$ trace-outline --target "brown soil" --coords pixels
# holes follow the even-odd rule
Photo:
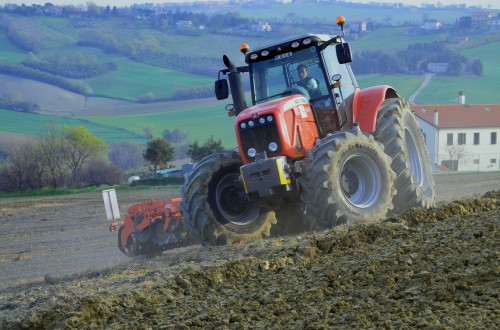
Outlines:
[[[439,207],[428,210],[416,209],[377,224],[346,227],[295,236],[273,238],[242,246],[207,247],[193,246],[165,252],[160,256],[149,259],[129,259],[121,256],[116,245],[116,233],[106,232],[105,214],[98,194],[45,198],[0,200],[0,270],[3,286],[0,290],[0,328],[320,328],[448,328],[452,329],[495,328],[500,322],[499,272],[500,176],[498,172],[489,174],[441,175],[436,178]],[[123,209],[144,197],[165,198],[177,195],[176,190],[117,193]]]

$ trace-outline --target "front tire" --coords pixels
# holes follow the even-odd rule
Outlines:
[[[412,207],[419,207],[428,208],[434,206],[435,202],[434,181],[433,181],[431,164],[424,137],[420,129],[418,122],[409,106],[404,100],[397,98],[391,98],[384,101],[377,116],[376,131],[374,135],[376,140],[384,144],[386,154],[392,158],[392,162],[391,167],[396,174],[395,187],[398,193],[394,198],[393,204],[395,205],[394,212],[401,213]]]
[[[343,131],[335,134],[330,134],[322,140],[318,140],[314,148],[308,152],[308,157],[302,162],[301,197],[306,206],[306,218],[312,229],[333,227],[337,225],[375,222],[385,217],[388,211],[393,208],[392,199],[395,192],[393,187],[394,173],[390,167],[390,159],[383,151],[383,146],[375,141],[373,137],[356,132]]]
[[[213,245],[219,245],[250,242],[270,235],[271,226],[276,223],[274,212],[268,212],[257,205],[246,200],[246,196],[243,185],[239,179],[242,162],[240,157],[230,152],[223,152],[206,157],[194,165],[192,172],[186,176],[185,183],[181,189],[182,199],[180,206],[183,213],[183,223],[188,229],[191,236],[203,243]]]

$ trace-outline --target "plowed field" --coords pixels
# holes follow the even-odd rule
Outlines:
[[[428,328],[451,329],[496,328],[500,322],[500,232],[500,176],[499,172],[484,174],[440,175],[435,177],[439,206],[429,210],[416,209],[377,224],[346,227],[286,237],[276,237],[241,246],[208,247],[192,246],[166,252],[152,259],[130,259],[121,256],[116,245],[116,233],[107,233],[105,217],[99,193],[51,198],[0,199],[0,274],[3,286],[0,290],[0,328],[230,328],[288,329],[293,328]],[[142,199],[174,197],[178,191],[118,192],[122,209]]]

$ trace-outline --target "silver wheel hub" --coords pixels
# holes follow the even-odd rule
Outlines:
[[[342,167],[341,178],[341,186],[343,194],[352,205],[359,208],[365,208],[369,207],[376,202],[381,188],[381,175],[377,164],[368,156],[361,154],[353,154],[344,163]]]

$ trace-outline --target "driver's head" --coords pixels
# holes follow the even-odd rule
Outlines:
[[[303,80],[303,79],[307,78],[308,75],[307,68],[304,64],[300,64],[297,68],[297,72],[299,79]]]

